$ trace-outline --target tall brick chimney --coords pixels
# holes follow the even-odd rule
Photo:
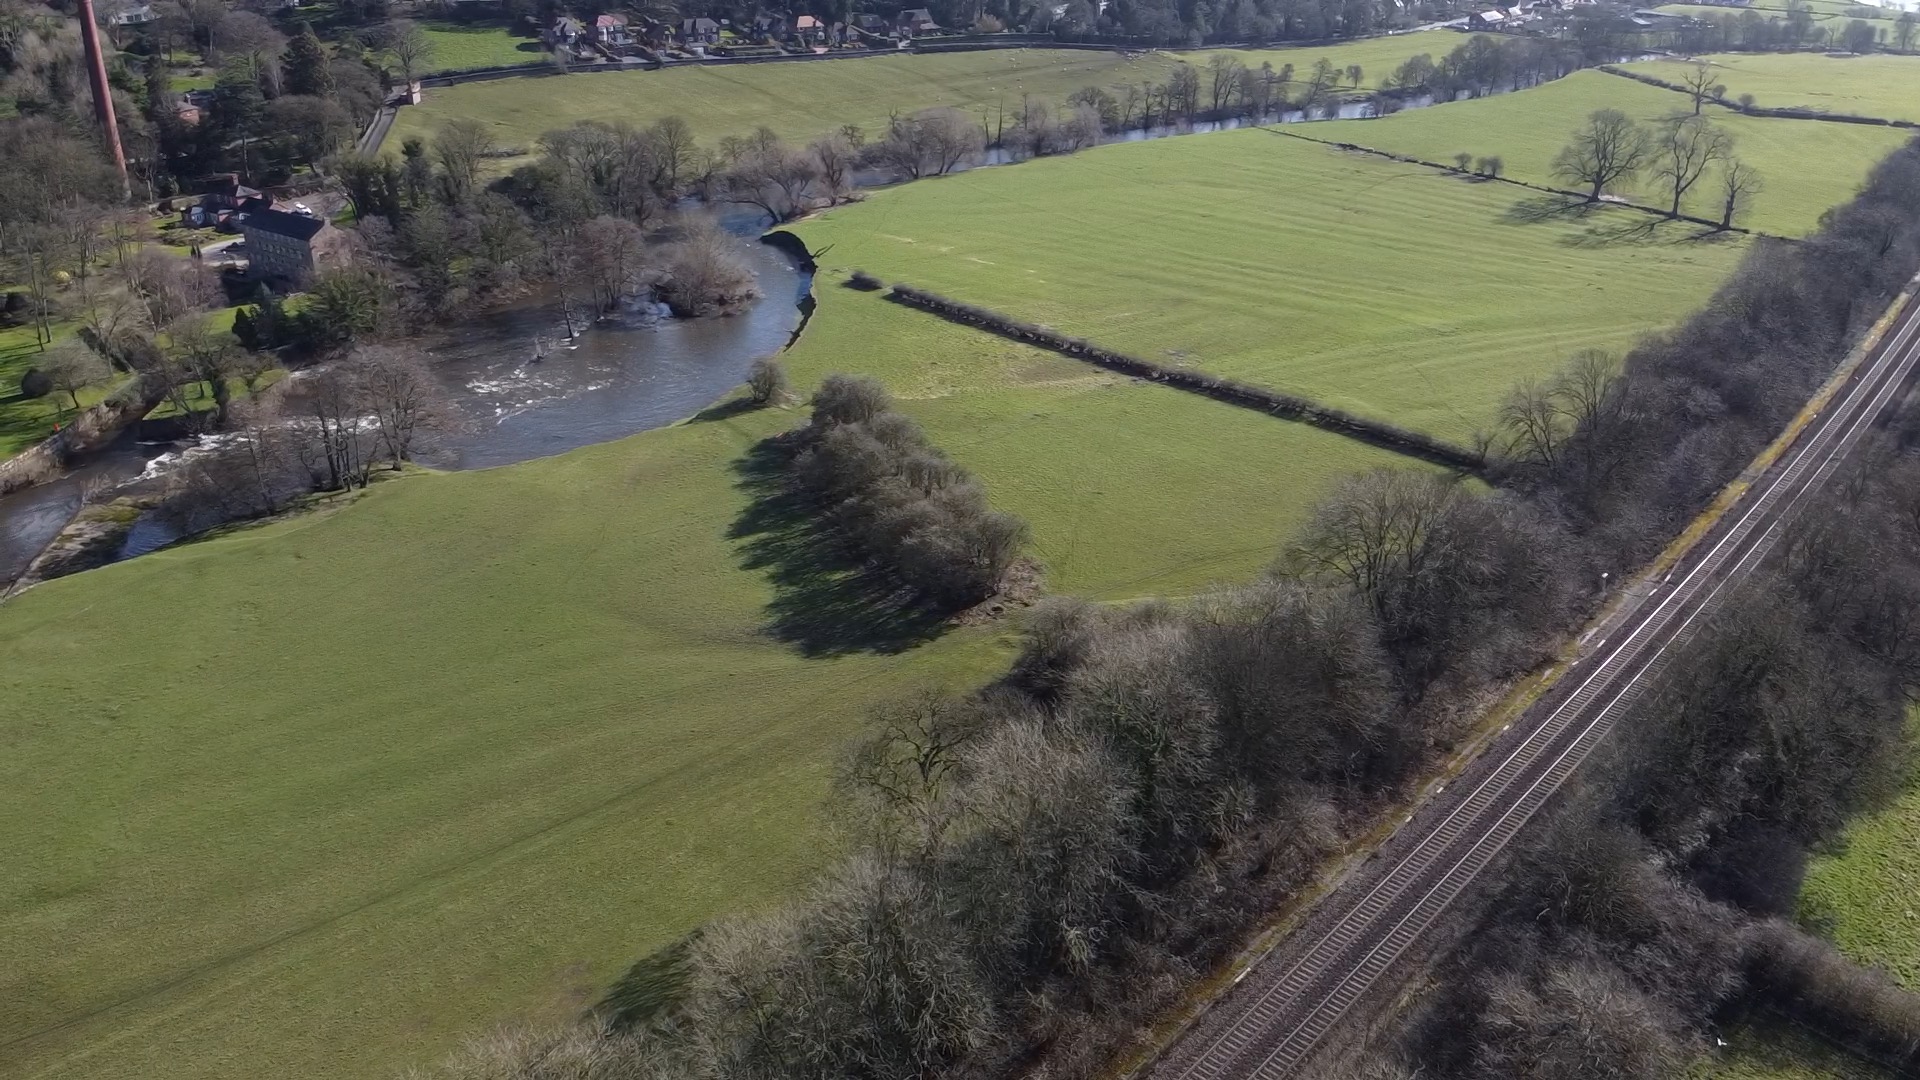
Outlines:
[[[118,130],[99,34],[93,0],[79,0],[79,14],[96,117],[101,127],[120,179],[123,197],[131,199],[131,192],[125,157]]]

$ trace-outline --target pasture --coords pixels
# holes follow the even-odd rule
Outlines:
[[[1697,307],[1739,258],[1744,242],[1617,208],[1564,216],[1515,187],[1474,181],[1313,144],[1265,130],[1246,130],[1117,146],[883,190],[795,227],[832,267],[867,270],[884,280],[908,282],[1138,355],[1305,395],[1354,412],[1463,442],[1486,423],[1515,380],[1547,373],[1582,347],[1621,348]]]
[[[513,35],[507,27],[489,23],[465,23],[448,19],[426,19],[419,22],[432,51],[421,69],[427,73],[544,62],[548,56],[537,39]]]
[[[1376,120],[1335,121],[1312,125],[1307,134],[1447,164],[1459,152],[1504,158],[1505,175],[1532,183],[1558,185],[1551,176],[1551,161],[1595,109],[1613,108],[1646,123],[1692,109],[1687,96],[1598,71],[1585,71],[1526,91],[1405,112]],[[1912,134],[1882,127],[1749,117],[1709,106],[1711,119],[1735,135],[1737,155],[1760,170],[1765,186],[1741,224],[1771,233],[1794,236],[1810,233],[1826,208],[1846,200],[1871,166]],[[1664,209],[1657,179],[1644,175],[1617,193]],[[1682,204],[1685,211],[1716,218],[1711,176]]]
[[[428,136],[449,118],[473,118],[489,125],[500,145],[531,148],[541,133],[581,120],[626,121],[642,126],[670,114],[684,117],[704,144],[766,126],[790,140],[804,142],[852,123],[870,131],[883,130],[890,115],[944,106],[1017,112],[1025,95],[1058,106],[1077,90],[1096,85],[1119,95],[1127,85],[1164,82],[1175,65],[1188,60],[1204,68],[1210,52],[1128,54],[1077,50],[1011,49],[936,54],[858,57],[803,63],[690,66],[651,71],[594,73],[529,81],[509,79],[429,89],[424,104],[400,110],[387,144],[395,149],[406,136]],[[1460,34],[1436,31],[1322,47],[1229,51],[1251,65],[1293,63],[1300,78],[1323,56],[1342,70],[1354,63],[1364,67],[1363,88],[1374,85],[1402,61],[1420,52],[1444,53],[1466,39]]]
[[[1920,122],[1920,56],[1871,55],[1851,56],[1812,53],[1754,54],[1718,54],[1707,57],[1730,98],[1752,93],[1756,104],[1770,108],[1806,108],[1824,112]],[[1631,70],[1675,82],[1685,65],[1674,61],[1650,61],[1626,66]]]
[[[1835,851],[1812,860],[1800,895],[1800,919],[1817,927],[1854,960],[1884,969],[1909,989],[1920,990],[1920,880],[1920,784],[1912,784],[1885,808],[1852,821]]]
[[[829,768],[866,707],[924,684],[972,686],[1003,664],[1017,619],[939,634],[919,626],[894,633],[758,503],[741,470],[759,440],[800,420],[802,409],[720,409],[692,422],[541,461],[481,472],[406,474],[326,513],[240,531],[38,587],[0,608],[0,858],[11,870],[0,904],[0,1044],[21,1071],[48,1078],[386,1077],[500,1021],[568,1017],[595,1000],[626,965],[711,917],[768,903],[804,880],[818,859]],[[981,477],[997,505],[1028,517],[1051,589],[1109,598],[1180,594],[1256,572],[1333,477],[1395,459],[1339,437],[1139,382],[914,314],[827,276],[817,318],[788,361],[800,393],[833,369],[883,377],[937,441]]]

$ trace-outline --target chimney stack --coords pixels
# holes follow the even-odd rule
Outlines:
[[[79,15],[96,117],[102,129],[121,183],[123,197],[130,200],[131,192],[124,152],[119,135],[99,34],[93,0],[79,0]]]

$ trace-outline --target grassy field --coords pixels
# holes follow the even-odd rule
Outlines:
[[[1806,53],[1784,54],[1720,54],[1707,57],[1717,69],[1717,78],[1727,86],[1729,98],[1751,92],[1759,105],[1772,108],[1805,107],[1834,113],[1920,121],[1920,57],[1884,55],[1851,57]],[[1673,61],[1651,61],[1629,65],[1630,69],[1674,81],[1682,65]]]
[[[0,329],[0,460],[50,435],[53,425],[71,413],[71,399],[63,392],[36,399],[25,398],[19,395],[20,380],[43,354],[37,345],[33,326]],[[97,402],[106,396],[107,386],[80,391],[79,399],[83,407]],[[54,326],[56,339],[72,332],[73,326],[65,323]]]
[[[1519,188],[1475,182],[1253,130],[1119,146],[878,191],[865,202],[832,211],[797,228],[830,265],[919,285],[1144,356],[1301,393],[1353,411],[1462,440],[1483,424],[1513,381],[1552,369],[1583,346],[1619,347],[1691,310],[1737,260],[1743,244],[1726,238],[1694,242],[1697,227],[1672,228],[1636,212],[1608,209],[1583,218],[1533,216]]]
[[[1851,823],[1840,850],[1813,861],[1801,893],[1801,920],[1823,932],[1854,960],[1884,968],[1910,989],[1920,990],[1920,896],[1920,783],[1913,784],[1889,807]]]
[[[424,68],[427,73],[487,67],[516,65],[543,61],[545,54],[538,40],[513,35],[507,27],[493,24],[459,22],[441,19],[430,19],[419,22],[433,49]]]
[[[884,128],[891,111],[909,112],[937,106],[1019,108],[1023,94],[1057,105],[1085,86],[1100,86],[1116,92],[1128,84],[1163,81],[1182,57],[1204,66],[1208,53],[1153,53],[1126,55],[1106,52],[1020,49],[912,56],[890,56],[792,64],[687,67],[649,72],[598,73],[532,83],[509,79],[430,89],[425,104],[400,110],[387,145],[397,148],[406,136],[428,135],[447,119],[471,116],[491,125],[500,144],[530,147],[541,133],[582,119],[627,120],[640,126],[667,115],[684,116],[704,143],[766,125],[790,140],[806,141],[850,123],[872,130]],[[1375,83],[1405,59],[1423,51],[1441,55],[1466,39],[1452,32],[1438,31],[1324,47],[1233,52],[1252,65],[1293,63],[1302,75],[1323,55],[1342,69],[1357,62],[1366,70],[1363,86]]]
[[[1783,1026],[1764,1030],[1742,1025],[1721,1030],[1720,1036],[1728,1045],[1716,1050],[1685,1073],[1685,1080],[1895,1080],[1890,1073],[1799,1031]]]
[[[956,631],[895,654],[787,623],[837,596],[802,561],[759,564],[766,547],[735,469],[755,443],[803,415],[793,409],[729,414],[542,461],[479,473],[413,475],[379,486],[346,509],[217,538],[38,587],[0,608],[0,863],[0,1044],[10,1064],[41,1078],[385,1076],[497,1021],[572,1014],[633,960],[713,915],[769,903],[813,868],[827,768],[865,705],[923,683],[970,684],[1003,663],[1010,624]],[[1394,459],[1335,436],[1142,383],[919,316],[826,277],[816,320],[788,361],[798,389],[846,368],[881,374],[938,442],[982,476],[997,504],[1029,518],[1051,588],[1104,598],[1182,593],[1257,570],[1331,477]]]
[[[1534,183],[1553,183],[1549,170],[1554,157],[1594,109],[1616,108],[1639,120],[1652,121],[1690,107],[1684,95],[1591,70],[1526,91],[1407,112],[1377,120],[1337,121],[1313,125],[1306,133],[1446,163],[1458,152],[1502,156],[1508,176]],[[1760,170],[1766,185],[1743,224],[1780,235],[1801,235],[1812,230],[1823,210],[1848,198],[1869,167],[1911,135],[1898,129],[1751,117],[1715,109],[1713,119],[1735,135],[1737,154]],[[1661,206],[1657,181],[1644,178],[1620,193]],[[1693,212],[1707,215],[1713,201],[1708,180],[1686,205]]]

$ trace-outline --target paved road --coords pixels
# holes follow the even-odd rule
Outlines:
[[[1213,1080],[1294,1076],[1350,1007],[1382,982],[1394,963],[1465,889],[1591,752],[1657,673],[1669,648],[1690,634],[1731,582],[1752,569],[1778,539],[1783,525],[1851,452],[1898,395],[1920,358],[1919,300],[1906,306],[1879,345],[1780,459],[1766,471],[1660,583],[1595,633],[1600,639],[1559,680],[1554,690],[1502,733],[1456,781],[1422,808],[1363,868],[1325,897],[1279,949],[1264,958],[1153,1067],[1153,1080]]]

